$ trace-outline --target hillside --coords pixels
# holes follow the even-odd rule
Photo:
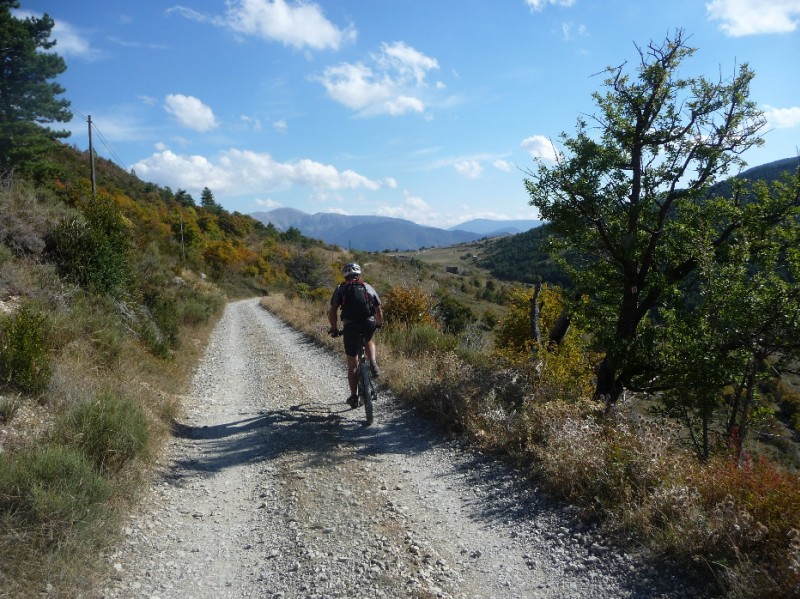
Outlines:
[[[487,244],[485,251],[481,256],[480,265],[486,268],[496,277],[502,280],[517,281],[528,283],[535,283],[539,281],[553,283],[565,287],[569,287],[569,279],[566,273],[550,259],[547,248],[550,237],[550,228],[546,224],[526,232],[494,240]],[[798,168],[798,158],[787,158],[751,168],[741,173],[737,178],[751,183],[757,181],[771,183]],[[725,181],[713,187],[711,194],[725,196],[731,193],[731,181]]]

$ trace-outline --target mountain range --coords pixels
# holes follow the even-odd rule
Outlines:
[[[449,229],[424,226],[404,219],[370,215],[346,215],[331,213],[308,214],[292,208],[279,208],[270,211],[250,213],[252,217],[265,224],[271,224],[282,232],[293,226],[305,236],[322,240],[327,243],[347,248],[368,251],[401,250],[415,250],[425,247],[443,247],[477,240],[482,238],[524,232],[543,223],[535,220],[517,220],[493,221],[485,219],[475,219]]]

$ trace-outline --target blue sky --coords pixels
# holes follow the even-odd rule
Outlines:
[[[751,166],[800,154],[800,29],[800,0],[310,0],[103,0],[21,0],[20,14],[47,12],[55,21],[56,50],[67,60],[68,70],[59,78],[74,113],[69,142],[84,150],[88,147],[86,117],[90,114],[96,128],[96,151],[149,181],[190,192],[198,202],[202,188],[208,186],[225,209],[247,213],[283,206],[306,211],[395,216],[443,228],[474,218],[515,219],[537,217],[523,186],[525,171],[534,168],[534,157],[549,159],[560,132],[574,133],[577,117],[595,112],[591,94],[601,88],[604,67],[638,60],[637,49],[683,28],[698,51],[683,67],[682,74],[729,78],[744,61],[756,71],[750,97],[765,111],[769,123],[764,145],[744,156]]]

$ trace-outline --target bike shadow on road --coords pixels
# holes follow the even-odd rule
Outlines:
[[[193,426],[175,421],[172,425],[173,436],[182,442],[169,476],[173,481],[200,473],[209,474],[239,465],[270,460],[284,453],[312,450],[317,447],[322,451],[333,442],[331,435],[325,432],[338,426],[343,417],[340,412],[332,411],[324,404],[296,404],[278,409],[259,411],[256,415],[214,424]]]
[[[271,460],[284,454],[304,453],[310,461],[321,455],[328,460],[351,459],[353,453],[342,454],[331,449],[342,444],[350,447],[359,458],[368,459],[389,453],[414,453],[427,451],[439,443],[429,427],[411,424],[412,418],[396,408],[387,413],[382,413],[370,427],[365,424],[363,408],[355,410],[341,403],[309,402],[259,412],[255,415],[209,425],[191,425],[174,421],[172,427],[173,436],[182,442],[168,477],[175,481],[198,474],[206,475],[239,465]]]

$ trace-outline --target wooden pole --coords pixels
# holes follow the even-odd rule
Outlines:
[[[92,122],[91,115],[88,115],[87,119],[88,121],[88,135],[89,143],[90,165],[91,183],[92,191],[92,195],[93,199],[96,198],[96,190],[95,167],[93,145]]]

